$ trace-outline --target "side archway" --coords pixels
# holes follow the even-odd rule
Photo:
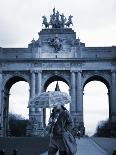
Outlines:
[[[83,109],[85,129],[86,134],[91,135],[95,133],[95,129],[97,126],[97,124],[98,122],[109,118],[109,126],[110,124],[110,112],[111,114],[110,107],[110,93],[109,95],[110,89],[110,83],[103,77],[98,75],[94,75],[90,77],[85,81],[83,89],[84,90],[83,103]],[[90,129],[87,129],[87,126],[91,127],[91,132]],[[93,120],[94,118],[94,122],[93,124]],[[101,93],[100,91],[101,89]],[[99,112],[99,116],[98,114]]]
[[[8,136],[9,134],[9,124],[8,126],[9,122],[9,97],[10,93],[9,95],[11,87],[16,83],[22,81],[24,81],[28,83],[26,79],[24,77],[20,76],[13,76],[8,79],[7,80],[5,84],[4,83],[3,96],[3,100],[2,98],[3,102],[2,108],[3,114],[2,112],[3,116],[2,125],[3,123],[2,127],[3,125],[2,129],[3,127],[3,136]]]

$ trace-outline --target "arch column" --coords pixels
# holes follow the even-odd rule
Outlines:
[[[77,78],[76,83],[76,89],[77,87],[76,91],[77,89],[76,94],[76,124],[80,131],[81,131],[81,135],[85,134],[84,133],[84,129],[83,116],[83,94],[82,79],[82,72],[80,69],[78,72],[77,70],[76,78],[77,76],[76,80]]]
[[[43,128],[43,123],[44,125],[43,120],[43,108],[40,108],[33,103],[31,103],[33,104],[29,106],[30,110],[29,109],[30,113],[30,115],[29,113],[31,119],[33,119],[32,124],[32,135],[39,135],[41,132]],[[30,72],[32,73],[31,76],[31,92],[30,90],[31,94],[31,99],[35,97],[36,96],[37,96],[41,93],[42,87],[42,71],[40,70],[35,70]],[[33,111],[32,113],[30,112]]]
[[[112,111],[114,113],[116,113],[116,72],[114,71],[112,71],[112,81],[111,94],[111,103],[112,101],[111,105]]]
[[[35,107],[36,106],[32,103],[30,104],[29,104],[28,108],[29,106],[29,119],[32,125],[32,129],[30,134],[32,135],[36,135],[36,129],[35,131],[36,121],[37,123],[35,112],[36,112]],[[34,98],[35,96],[35,70],[31,70],[30,72],[31,74],[30,89],[30,100]]]
[[[3,104],[3,128],[4,132],[3,130],[3,136],[8,136],[9,134],[9,94],[8,90],[4,90],[4,94],[3,95],[4,99]]]
[[[82,71],[78,71],[77,74],[77,80],[76,84],[77,90],[77,98],[76,111],[82,114],[83,114],[83,94],[82,81],[82,75],[81,77]]]
[[[3,135],[3,116],[2,103],[2,95],[3,97],[2,92],[3,94],[2,89],[2,80],[3,82],[2,75],[2,71],[0,71],[0,137],[4,136]]]
[[[42,72],[43,71],[40,70],[36,71],[37,75],[37,85],[36,83],[37,89],[37,94],[38,96],[41,92],[42,88]],[[43,108],[40,108],[39,110],[38,117],[38,121],[40,125],[40,128],[43,128],[44,124],[44,114],[43,110],[44,112]]]
[[[111,91],[111,134],[115,134],[116,136],[116,71],[112,71],[112,76],[111,74],[112,78]]]
[[[35,97],[35,71],[31,71],[31,84],[30,93],[30,97],[33,98]]]
[[[76,83],[75,82],[76,78],[75,80],[76,75],[75,77],[75,73],[73,70],[71,73],[71,99],[72,101],[70,107],[71,114],[74,115],[76,111],[76,86],[75,88],[76,84],[75,86]]]
[[[37,96],[40,92],[41,93],[42,80],[42,71],[37,71]]]

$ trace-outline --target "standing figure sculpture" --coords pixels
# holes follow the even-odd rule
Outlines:
[[[56,23],[55,25],[56,21],[56,17],[55,8],[53,10],[53,14],[50,15],[50,23],[48,24],[52,25],[52,28],[55,28]]]
[[[52,25],[52,28],[55,28],[55,16],[54,15],[50,15],[50,23],[48,24]]]
[[[61,16],[61,21],[60,22],[61,28],[65,28],[64,27],[66,20],[66,18],[63,13],[59,16]]]
[[[56,28],[60,28],[60,18],[59,20],[60,15],[58,11],[56,13],[56,21],[55,26]]]

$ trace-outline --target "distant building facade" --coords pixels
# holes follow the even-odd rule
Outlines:
[[[28,46],[28,48],[0,48],[0,136],[7,136],[9,128],[8,125],[9,101],[9,90],[13,84],[19,81],[25,81],[29,83],[30,89],[30,101],[37,95],[46,90],[49,84],[54,81],[62,81],[66,83],[69,87],[70,94],[72,99],[72,103],[70,105],[70,111],[73,117],[76,126],[84,130],[83,113],[83,91],[85,86],[88,82],[96,80],[100,81],[104,83],[108,89],[109,103],[109,120],[110,130],[111,134],[116,134],[116,46],[108,47],[86,47],[84,43],[81,42],[79,38],[76,40],[76,33],[69,26],[73,24],[72,21],[72,16],[70,15],[68,19],[62,14],[57,11],[57,13],[53,8],[53,14],[50,15],[50,19],[49,23],[44,15],[43,18],[43,24],[45,27],[39,32],[39,36],[38,40],[33,40]],[[39,135],[45,126],[45,113],[46,109],[41,109],[34,104],[28,104],[29,112],[29,119],[32,125],[30,129],[31,131],[31,135]]]

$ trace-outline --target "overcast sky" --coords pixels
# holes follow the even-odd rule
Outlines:
[[[64,13],[67,18],[70,14],[73,15],[73,26],[72,27],[81,41],[85,43],[86,46],[109,46],[116,45],[116,0],[0,0],[0,47],[27,47],[33,38],[38,39],[38,33],[42,28],[42,15],[46,15],[48,19],[55,5],[56,10],[59,10],[60,13]],[[105,110],[105,106],[108,101],[104,99],[102,92],[106,92],[104,91],[108,89],[103,90],[100,85],[97,84],[100,94],[101,101],[97,100],[96,95],[89,95],[89,99],[86,98],[86,93],[84,96],[84,103],[86,99],[86,104],[87,104],[84,108],[88,111],[88,115],[96,112],[96,120],[101,113],[103,117],[107,118],[108,114],[108,110]],[[10,98],[10,101],[16,105],[17,101],[18,101],[24,105],[24,103],[20,96],[15,94],[18,90],[17,91],[16,86],[13,94],[15,95]],[[20,112],[22,108],[24,109],[23,113],[27,116],[26,108],[22,107],[18,106],[17,108],[15,106],[14,110],[18,109]],[[90,129],[92,130],[87,132],[92,132],[93,128],[92,127],[94,121],[90,121],[90,124],[87,124]],[[95,102],[94,104],[97,109],[91,109],[93,106],[92,102],[89,106],[90,100]],[[92,119],[92,115],[86,116],[85,125],[91,117]],[[26,95],[25,100],[25,107],[27,107],[28,95]],[[25,92],[22,94],[22,88],[20,92],[23,97],[24,97]],[[98,107],[102,107],[101,112]],[[25,86],[26,89],[29,89],[28,86]],[[101,106],[101,102],[104,102],[104,104]],[[92,87],[97,88],[93,84]],[[93,92],[92,89],[90,89],[90,92]],[[13,105],[11,110],[13,112]],[[20,84],[19,88],[22,87]],[[102,117],[99,118],[102,119]]]
[[[38,37],[38,33],[42,28],[42,16],[45,15],[49,18],[49,16],[52,12],[53,7],[55,6],[56,10],[60,10],[60,13],[64,13],[67,18],[70,14],[73,15],[73,22],[74,26],[72,27],[77,33],[77,37],[80,37],[81,41],[85,42],[86,46],[109,46],[116,45],[116,0],[0,0],[0,46],[3,47],[27,47],[28,43],[34,38],[37,39]]]

